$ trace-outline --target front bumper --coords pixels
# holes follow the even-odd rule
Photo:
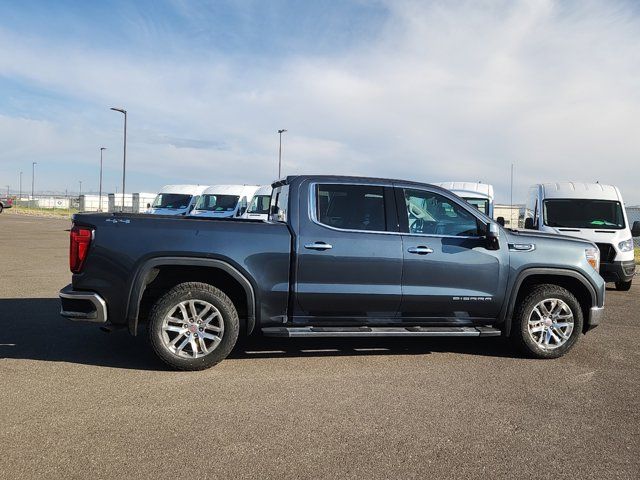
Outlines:
[[[599,325],[604,318],[604,307],[599,307],[591,307],[589,311],[589,315],[588,316],[586,329],[587,331],[592,329]]]
[[[107,323],[107,309],[106,302],[98,294],[88,291],[74,291],[72,285],[68,285],[59,292],[59,297],[61,301],[61,316],[74,321],[86,321],[94,323]]]
[[[626,282],[631,281],[635,273],[635,261],[632,260],[625,261],[603,262],[600,266],[600,274],[606,282],[615,282],[622,281]]]

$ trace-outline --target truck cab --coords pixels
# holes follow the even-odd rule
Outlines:
[[[625,291],[630,289],[635,272],[634,249],[631,229],[627,217],[621,193],[616,186],[596,183],[568,182],[539,183],[530,187],[525,214],[525,229],[570,236],[589,240],[595,243],[600,251],[600,274],[606,282],[615,282],[616,289]],[[633,232],[633,236],[640,235],[640,222],[636,222]]]
[[[492,218],[494,214],[494,190],[492,185],[479,182],[442,182],[434,184],[440,187],[444,188],[459,196],[475,207],[484,214]]]
[[[192,216],[218,218],[238,218],[244,216],[251,201],[255,193],[260,187],[256,185],[215,185],[206,189],[202,194],[195,208],[191,213]]]
[[[153,202],[147,210],[147,213],[158,215],[186,215],[194,208],[200,196],[209,186],[203,185],[165,185],[156,196]]]

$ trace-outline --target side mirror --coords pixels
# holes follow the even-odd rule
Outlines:
[[[633,237],[640,237],[640,221],[635,221],[633,224],[633,226],[631,232]]]
[[[188,211],[189,213],[194,210],[195,206],[195,204],[191,204],[188,208]]]
[[[246,213],[247,207],[244,206],[240,208],[239,215],[240,216],[244,215],[245,211]]]
[[[500,225],[504,227],[505,225],[505,221],[504,217],[500,216],[498,218],[497,216],[496,222]]]
[[[533,218],[529,217],[525,219],[524,226],[525,229],[534,229],[533,220]]]
[[[492,222],[487,225],[486,235],[487,245],[487,249],[492,250],[499,250],[499,239],[500,227],[496,223]]]
[[[151,208],[151,204],[149,203],[148,202],[146,208],[149,209]]]

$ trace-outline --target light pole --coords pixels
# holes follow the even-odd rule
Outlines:
[[[101,202],[102,190],[103,166],[103,151],[106,150],[106,147],[100,147],[100,166],[99,187],[99,202],[98,211],[102,212],[102,204]]]
[[[35,176],[35,165],[38,163],[36,162],[32,162],[32,183],[31,196],[31,200],[34,201],[35,200],[34,195]]]
[[[79,181],[79,197],[82,196],[82,181]]]
[[[119,112],[124,115],[124,130],[123,153],[123,165],[122,188],[122,201],[121,212],[124,212],[125,192],[126,165],[126,152],[127,130],[127,111],[122,108],[111,107],[111,110]]]
[[[18,201],[22,200],[21,199],[22,193],[22,177],[23,173],[21,170],[19,173],[19,192]]]
[[[278,181],[281,177],[281,163],[282,143],[282,134],[288,131],[285,129],[280,129],[277,131],[279,135],[279,152],[278,173]]]
[[[512,162],[511,167],[510,189],[510,221],[511,227],[512,229],[513,221],[513,179],[514,165]],[[516,223],[516,228],[518,227],[517,222],[519,221],[519,217]]]

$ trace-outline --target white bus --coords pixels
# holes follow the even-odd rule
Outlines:
[[[243,218],[254,219],[267,220],[269,215],[272,189],[271,185],[266,185],[260,187],[255,193]]]
[[[257,185],[215,185],[206,189],[202,194],[191,215],[198,216],[218,218],[241,217],[244,215],[254,195],[259,188]]]
[[[444,182],[433,184],[451,191],[471,204],[483,213],[493,219],[494,211],[494,190],[492,185],[479,182]]]
[[[203,185],[167,185],[161,189],[148,209],[148,213],[162,215],[186,215],[194,208],[201,195],[209,186]]]

